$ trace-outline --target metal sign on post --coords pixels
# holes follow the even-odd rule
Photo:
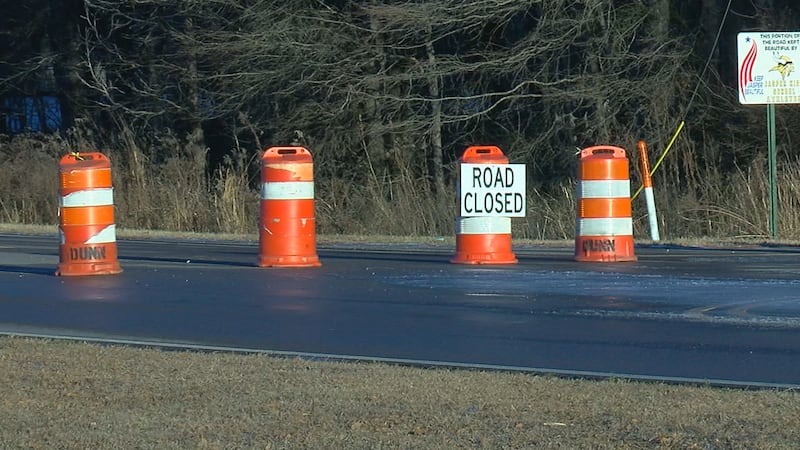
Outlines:
[[[775,104],[791,104],[800,103],[800,74],[795,74],[795,60],[800,60],[800,32],[746,32],[737,34],[738,64],[738,93],[740,103],[746,105],[767,104],[767,136],[770,194],[770,234],[773,239],[777,237],[777,163],[775,134]]]
[[[460,215],[464,217],[524,217],[526,210],[526,176],[524,164],[461,164],[460,187]]]

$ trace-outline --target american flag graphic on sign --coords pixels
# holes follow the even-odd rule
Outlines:
[[[742,62],[742,65],[739,72],[739,88],[743,99],[746,98],[745,89],[748,84],[753,81],[753,67],[756,60],[757,53],[758,51],[756,41],[748,37],[745,42],[751,43],[750,48]]]

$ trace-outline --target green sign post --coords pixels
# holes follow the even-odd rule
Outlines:
[[[776,130],[775,123],[775,104],[767,104],[767,127],[769,188],[770,222],[769,220],[770,237],[775,240],[778,236],[777,226],[778,220],[778,203],[777,180]]]

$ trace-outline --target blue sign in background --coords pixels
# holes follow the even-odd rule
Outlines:
[[[60,100],[54,96],[29,97],[7,97],[3,99],[2,107],[4,119],[5,132],[12,134],[18,134],[24,132],[51,132],[60,130],[62,126],[62,114]]]

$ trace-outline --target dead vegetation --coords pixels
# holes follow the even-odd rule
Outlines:
[[[258,217],[258,157],[230,159],[215,169],[210,169],[201,150],[183,148],[181,141],[173,139],[162,143],[161,153],[170,155],[160,164],[136,164],[122,153],[133,154],[145,160],[144,153],[134,146],[122,151],[111,149],[106,152],[112,160],[115,191],[116,220],[120,228],[177,232],[222,233],[255,236]],[[655,191],[661,234],[666,239],[704,238],[711,239],[769,239],[769,196],[764,157],[745,169],[736,169],[727,174],[709,167],[702,180],[687,182],[678,189],[657,178]],[[444,200],[423,189],[410,177],[397,179],[387,186],[371,183],[364,185],[334,178],[318,180],[316,189],[318,232],[323,235],[451,236],[455,207],[455,186],[450,186],[450,192]],[[57,225],[58,158],[71,151],[95,150],[96,146],[85,140],[76,144],[53,135],[22,135],[11,138],[0,136],[0,167],[4,176],[0,180],[0,223]],[[573,239],[575,214],[574,181],[567,180],[556,189],[529,187],[527,217],[512,220],[514,238],[557,241]],[[781,162],[778,172],[779,214],[779,237],[785,240],[800,240],[800,160]],[[649,237],[643,195],[634,202],[635,237],[642,239]]]
[[[317,362],[259,356],[168,351],[3,337],[0,341],[0,433],[4,448],[214,448],[522,448],[793,449],[800,440],[796,419],[800,414],[800,403],[797,392],[751,391],[606,380],[590,382],[522,374],[412,368],[377,364]]]

